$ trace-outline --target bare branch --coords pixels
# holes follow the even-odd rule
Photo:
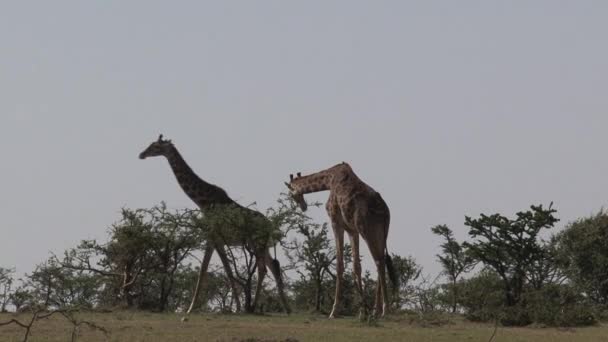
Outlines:
[[[43,319],[47,319],[56,314],[63,315],[73,326],[71,338],[72,342],[76,341],[78,335],[79,327],[82,325],[87,325],[90,329],[101,331],[105,336],[107,341],[109,339],[110,333],[107,329],[92,322],[86,321],[79,321],[72,315],[79,310],[61,309],[53,310],[48,312],[44,312],[46,308],[40,307],[34,311],[29,323],[24,323],[16,319],[12,319],[6,322],[0,322],[0,326],[4,326],[12,324],[15,324],[26,330],[22,341],[27,342],[35,322]]]

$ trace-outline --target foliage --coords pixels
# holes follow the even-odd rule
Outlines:
[[[279,225],[273,220],[269,220],[266,216],[255,210],[237,205],[231,204],[229,205],[215,205],[205,210],[202,214],[195,217],[195,226],[199,228],[201,233],[202,241],[215,241],[230,245],[235,244],[249,244],[251,249],[257,246],[273,246],[282,236]]]
[[[459,306],[463,308],[465,315],[469,320],[483,322],[498,320],[504,325],[520,325],[524,322],[529,323],[535,323],[547,326],[581,326],[594,324],[597,320],[598,313],[595,307],[589,301],[576,287],[567,284],[549,283],[544,284],[539,290],[530,285],[525,287],[522,297],[521,302],[516,305],[510,306],[505,306],[502,280],[498,274],[491,269],[485,269],[470,279],[458,281],[458,285],[460,293],[459,300]]]
[[[421,315],[431,315],[437,312],[446,311],[444,301],[442,300],[443,296],[441,285],[436,284],[438,277],[432,278],[422,275],[420,281],[412,287],[413,291],[411,297],[411,301],[412,305],[410,307],[415,311]]]
[[[15,312],[20,312],[25,309],[29,307],[34,302],[32,293],[24,286],[20,286],[14,290],[10,295],[10,301],[15,307]]]
[[[416,292],[416,288],[412,283],[420,277],[422,270],[422,266],[418,264],[412,256],[403,257],[396,254],[392,254],[392,260],[394,269],[398,279],[399,288],[393,290],[393,294],[391,297],[391,304],[394,310],[399,310],[405,306],[413,304],[413,296]]]
[[[216,206],[205,212],[186,210],[168,210],[164,204],[148,209],[122,209],[120,220],[110,227],[107,242],[85,240],[59,257],[55,256],[40,264],[14,288],[13,270],[0,268],[0,302],[2,310],[10,303],[19,311],[35,310],[94,309],[118,306],[153,311],[184,310],[190,302],[200,270],[192,265],[196,253],[211,244],[231,244],[225,249],[228,268],[234,274],[235,291],[225,268],[212,264],[202,293],[207,299],[207,305],[199,309],[206,312],[233,312],[243,300],[245,311],[253,312],[258,262],[255,248],[271,247],[279,242],[289,262],[285,270],[296,279],[284,281],[296,310],[329,313],[334,301],[336,277],[336,249],[328,224],[316,222],[306,215],[285,195],[265,215],[241,206]],[[570,224],[565,230],[546,241],[538,239],[542,229],[550,228],[557,222],[552,207],[532,206],[530,210],[518,213],[512,220],[499,214],[465,219],[471,240],[463,243],[456,241],[451,230],[446,225],[434,226],[431,231],[443,239],[437,257],[447,278],[422,276],[422,268],[412,256],[391,255],[400,286],[392,289],[391,304],[393,312],[406,312],[423,326],[449,323],[455,311],[474,321],[500,321],[504,325],[521,325],[533,322],[548,326],[568,326],[589,325],[598,321],[608,300],[608,277],[603,270],[608,269],[608,215],[603,212]],[[376,281],[370,272],[365,272],[363,279],[364,296],[361,300],[355,285],[350,249],[346,244],[344,280],[342,286],[340,315],[356,315],[363,305],[371,311],[375,297]],[[281,300],[265,280],[260,289],[262,295],[257,302],[264,312],[282,311]],[[481,271],[468,279],[462,279],[478,262],[483,265]],[[437,283],[438,279],[447,279],[447,283]]]
[[[470,320],[474,321],[485,322],[497,319],[504,305],[504,297],[502,280],[498,274],[491,269],[485,268],[476,275],[466,280],[460,280],[457,284],[459,294],[458,299],[458,305],[463,308],[465,316]]]
[[[473,258],[492,268],[501,279],[503,284],[506,306],[514,306],[519,304],[523,293],[527,275],[531,265],[537,260],[543,258],[542,248],[538,241],[538,235],[541,229],[551,228],[559,220],[553,215],[556,211],[550,207],[546,209],[541,206],[531,206],[531,210],[516,213],[516,219],[510,219],[499,214],[488,216],[483,214],[477,220],[466,216],[465,225],[470,228],[469,234],[475,241],[463,245],[470,250]]]
[[[214,268],[216,269],[210,269],[207,279],[207,284],[204,295],[207,299],[207,306],[205,311],[216,311],[224,313],[232,312],[233,301],[230,284],[225,274],[222,273],[219,267]],[[197,276],[198,272],[194,272]]]
[[[258,292],[256,272],[260,266],[256,256],[274,246],[275,259],[272,265],[280,265],[276,257],[276,243],[281,243],[284,237],[303,216],[289,200],[285,194],[279,198],[276,207],[267,209],[266,216],[252,209],[236,205],[217,205],[205,210],[197,219],[198,226],[202,228],[202,239],[208,242],[226,246],[227,259],[231,262],[230,268],[239,293],[230,295],[231,301],[237,299],[237,311],[240,300],[244,300],[244,308],[246,312],[254,312],[254,292]],[[266,284],[262,283],[261,293],[264,298],[255,298],[255,300],[265,305],[265,309],[275,309],[270,300],[263,300],[267,297]],[[278,280],[283,287],[282,275]]]
[[[227,250],[233,265],[234,279],[240,287],[242,296],[244,300],[244,308],[246,312],[251,313],[255,312],[254,301],[254,291],[257,292],[257,280],[256,273],[258,265],[255,252],[249,245],[245,244],[237,247],[231,247],[227,246]]]
[[[162,311],[175,306],[175,287],[176,273],[182,270],[182,264],[190,252],[201,245],[200,232],[193,223],[193,212],[187,210],[170,212],[164,204],[150,209],[122,209],[122,219],[111,227],[109,241],[103,245],[91,239],[83,241],[76,248],[66,251],[63,260],[55,259],[63,268],[99,276],[104,284],[100,288],[100,297],[97,305],[112,306],[117,304],[144,309],[148,308]]]
[[[465,245],[458,243],[455,239],[451,230],[445,225],[439,225],[432,228],[431,229],[433,233],[444,238],[445,242],[441,244],[441,254],[437,254],[437,257],[443,268],[443,272],[448,278],[450,282],[449,291],[451,293],[452,303],[452,313],[455,313],[457,309],[458,293],[457,281],[460,275],[469,271],[474,267],[476,262],[467,249]]]
[[[557,249],[560,256],[564,261],[566,273],[571,281],[578,287],[594,302],[604,306],[608,305],[608,213],[602,211],[589,217],[582,218],[569,224],[566,228],[557,235]]]
[[[6,312],[6,308],[9,301],[13,282],[13,277],[14,269],[4,268],[0,267],[0,312]]]
[[[540,290],[546,285],[562,284],[567,281],[566,271],[568,260],[567,256],[563,254],[559,251],[559,238],[554,234],[548,241],[544,241],[540,246],[539,256],[530,262],[526,276],[528,284],[535,290]]]
[[[303,239],[298,239],[294,238],[291,242],[288,257],[290,261],[290,266],[295,269],[301,280],[305,283],[311,283],[314,293],[309,299],[311,308],[315,311],[321,312],[321,307],[323,302],[327,303],[329,300],[323,298],[329,295],[326,290],[332,287],[324,287],[324,283],[331,279],[332,283],[335,282],[336,252],[333,242],[328,237],[328,224],[321,225],[305,220],[296,227],[296,231]]]
[[[527,303],[527,310],[532,321],[549,326],[586,326],[596,324],[598,314],[594,306],[576,287],[566,284],[549,284],[538,290],[532,289],[526,293],[524,298]]]
[[[26,288],[29,293],[29,305],[38,307],[49,308],[65,308],[69,307],[90,308],[96,303],[98,291],[100,285],[100,278],[96,275],[80,270],[76,270],[68,268],[64,268],[58,263],[56,259],[52,258],[43,263],[39,264],[31,274],[27,275],[25,280],[22,285]]]

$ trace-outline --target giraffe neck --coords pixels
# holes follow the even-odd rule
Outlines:
[[[206,182],[199,177],[189,166],[175,147],[173,147],[171,151],[166,157],[180,186],[187,196],[192,199],[199,208],[204,209],[208,208],[211,204],[226,204],[234,202],[228,196],[226,192],[221,188],[217,186]]]
[[[317,173],[296,178],[291,183],[295,194],[305,194],[329,190],[331,189],[332,174],[325,171],[322,171]]]
[[[343,185],[345,181],[352,181],[358,179],[349,164],[343,162],[327,169],[308,175],[293,179],[290,184],[292,186],[294,194],[304,194],[328,190],[332,190]]]

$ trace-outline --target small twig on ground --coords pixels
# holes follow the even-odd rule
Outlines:
[[[496,335],[499,323],[500,318],[498,316],[495,320],[495,324],[493,333],[489,339],[488,342],[492,342]]]

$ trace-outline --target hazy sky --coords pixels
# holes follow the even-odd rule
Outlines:
[[[362,179],[382,193],[392,212],[389,242],[390,252],[414,256],[431,274],[440,270],[434,258],[440,241],[429,230],[435,224],[448,224],[461,239],[467,236],[463,216],[499,212],[510,215],[533,204],[554,202],[561,219],[559,227],[574,219],[598,211],[608,203],[608,19],[608,2],[604,1],[273,1],[143,1],[16,1],[0,3],[0,143],[4,150],[0,171],[0,265],[28,272],[52,252],[59,253],[87,238],[106,239],[107,227],[119,218],[120,207],[149,207],[164,200],[173,208],[195,207],[176,184],[167,162],[158,158],[142,161],[136,157],[160,132],[172,140],[199,176],[226,189],[242,205],[256,201],[262,210],[275,202],[290,172],[310,173],[347,160]],[[325,211],[317,208],[312,214],[325,221]],[[364,247],[365,268],[370,268],[369,253]],[[309,198],[325,201],[327,192]]]

